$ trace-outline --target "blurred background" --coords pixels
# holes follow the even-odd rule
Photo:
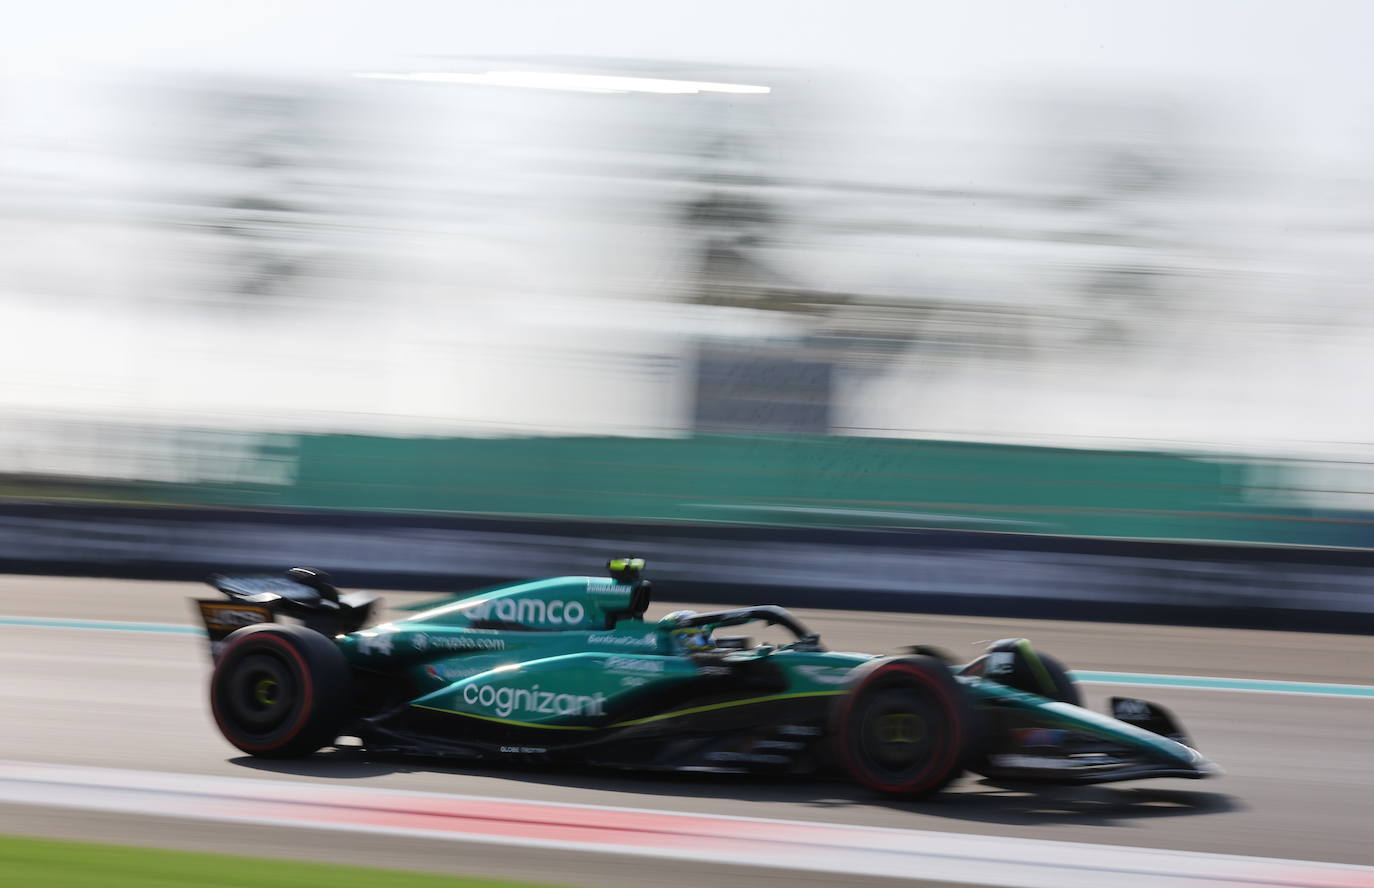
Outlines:
[[[250,2],[219,6],[138,0],[26,8],[0,42],[0,494],[11,500],[472,514],[635,522],[978,529],[1081,536],[1367,547],[1374,520],[1369,275],[1374,268],[1374,67],[1362,43],[1374,16],[1363,3],[701,3],[671,7],[630,3]]]
[[[390,837],[90,812],[90,785],[63,802],[24,767],[135,768],[137,780],[255,778],[399,790],[919,829],[948,861],[973,860],[962,833],[1056,842],[1027,860],[1071,863],[1070,842],[1090,842],[1113,877],[1149,879],[1108,845],[1301,859],[1311,876],[1250,867],[1247,884],[1368,885],[1371,709],[1374,540],[1374,4],[1357,0],[577,0],[52,0],[5,4],[0,29],[0,831],[626,887],[734,882],[742,874],[683,844],[671,862],[561,855],[534,847],[401,843]],[[204,702],[209,663],[187,602],[206,575],[320,567],[342,588],[387,588],[397,615],[431,592],[551,575],[600,575],[608,556],[643,555],[658,598],[651,612],[765,602],[794,607],[839,650],[888,650],[926,641],[966,656],[989,639],[1034,634],[1101,697],[1148,685],[1231,774],[1204,788],[1004,788],[971,779],[930,806],[884,803],[835,785],[383,764],[339,751],[280,766],[230,755]],[[60,845],[46,860],[0,836],[0,869],[34,885],[111,885],[114,871]],[[827,886],[832,875],[750,868],[743,877]],[[1166,884],[1223,878],[1191,857]],[[222,885],[237,871],[223,860],[193,869]],[[125,883],[197,885],[186,870]],[[1323,877],[1321,860],[1367,867]]]

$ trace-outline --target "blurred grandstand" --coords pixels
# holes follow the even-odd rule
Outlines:
[[[551,436],[544,465],[605,463],[575,443],[586,435],[702,441],[675,464],[704,478],[719,469],[713,436],[758,436],[734,471],[766,476],[780,461],[767,436],[835,436],[824,448],[844,476],[819,497],[803,493],[812,464],[734,513],[758,522],[791,521],[797,508],[863,524],[875,516],[997,512],[1011,526],[1135,536],[1126,528],[1044,521],[1045,511],[1075,503],[1085,478],[1107,485],[1091,507],[1143,511],[1167,489],[1193,492],[1158,508],[1176,512],[1322,514],[1344,528],[1368,509],[1369,449],[1363,387],[1373,326],[1359,294],[1369,269],[1371,179],[1308,166],[1284,169],[1245,142],[1245,127],[1220,115],[1224,97],[1128,84],[1035,82],[933,98],[918,110],[875,105],[861,75],[625,59],[466,57],[421,59],[417,67],[310,78],[211,76],[27,83],[1,111],[0,226],[11,249],[0,258],[0,309],[5,319],[0,464],[9,497],[323,505],[296,485],[322,472],[345,486],[378,474],[392,440]],[[966,442],[952,474],[925,469],[933,449],[903,444],[882,460],[853,438]],[[331,435],[366,436],[357,453],[320,470],[305,456]],[[490,511],[460,478],[444,497],[408,505],[447,511]],[[889,490],[893,504],[858,491],[885,472],[954,482]],[[1351,543],[1345,533],[1263,534],[1265,541]],[[1179,474],[1149,474],[1131,454],[1166,453]],[[408,508],[404,495],[337,501],[338,506]],[[1044,475],[1041,447],[1083,452]],[[630,517],[724,518],[647,506]],[[992,454],[1027,465],[1007,475]]]

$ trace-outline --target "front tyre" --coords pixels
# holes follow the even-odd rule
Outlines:
[[[342,653],[330,639],[312,630],[293,625],[263,624],[240,629],[229,635],[211,679],[210,700],[215,720],[223,736],[239,750],[260,757],[302,757],[334,742],[348,718],[352,673]]]
[[[836,703],[830,731],[836,757],[845,771],[857,783],[884,794],[911,798],[934,794],[960,775],[975,743],[975,714],[961,686],[944,663],[932,657],[916,656],[873,661],[858,668],[854,687]]]

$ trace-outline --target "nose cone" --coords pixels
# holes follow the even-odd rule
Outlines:
[[[1224,775],[1224,770],[1195,749],[1183,744],[1178,744],[1187,755],[1185,765],[1195,772],[1196,776],[1200,778],[1218,777]]]

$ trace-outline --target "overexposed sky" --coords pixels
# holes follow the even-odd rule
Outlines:
[[[235,0],[226,3],[201,0],[61,0],[47,3],[11,3],[0,32],[0,63],[18,75],[91,74],[134,68],[277,73],[444,67],[426,56],[495,54],[612,56],[785,67],[847,72],[896,99],[981,83],[1003,83],[1038,76],[1069,80],[1117,77],[1171,88],[1219,90],[1252,115],[1274,121],[1306,152],[1349,156],[1374,146],[1374,55],[1368,48],[1374,29],[1374,3],[1357,0],[1118,0],[1047,2],[1040,0],[654,0]]]
[[[1365,393],[1374,377],[1367,298],[1370,185],[1374,173],[1374,0],[939,0],[26,0],[9,0],[0,22],[0,173],[10,248],[0,265],[0,293],[26,297],[0,306],[0,409],[228,416],[245,423],[376,423],[376,427],[626,431],[682,427],[686,373],[663,371],[704,331],[751,329],[723,311],[678,318],[665,300],[642,299],[634,317],[587,295],[668,293],[682,274],[673,226],[654,229],[633,214],[580,214],[572,175],[560,194],[504,145],[542,148],[506,131],[559,134],[560,116],[490,114],[491,143],[466,155],[442,150],[481,126],[403,114],[393,142],[420,131],[416,183],[433,177],[441,187],[400,186],[400,199],[444,205],[460,187],[472,201],[467,239],[385,233],[375,238],[377,278],[355,273],[354,242],[325,240],[302,287],[311,305],[330,305],[310,327],[331,349],[300,350],[298,327],[245,313],[234,346],[250,359],[222,360],[224,315],[137,307],[152,293],[174,306],[183,289],[223,301],[240,249],[200,227],[142,226],[97,203],[105,195],[182,187],[188,195],[229,191],[209,162],[156,170],[128,144],[157,126],[129,112],[131,91],[89,89],[107,83],[174,84],[178,73],[305,74],[342,80],[359,71],[443,70],[445,56],[618,57],[788,70],[779,81],[816,87],[814,106],[798,100],[790,110],[835,140],[820,140],[823,179],[981,188],[996,182],[1001,155],[1041,158],[1016,139],[1053,141],[1055,119],[1030,103],[1085,98],[1063,129],[1112,129],[1112,111],[1154,90],[1181,100],[1186,134],[1227,142],[1216,154],[1166,143],[1220,184],[1164,209],[1180,237],[1201,233],[1193,249],[1149,258],[1179,270],[1179,303],[1250,321],[1210,332],[1180,314],[1143,361],[1084,372],[1077,360],[1050,361],[1034,374],[975,359],[933,378],[920,354],[878,380],[849,407],[852,426],[1006,436],[1047,433],[1259,443],[1301,434],[1319,442],[1374,440]],[[844,236],[839,226],[815,240],[816,271],[791,258],[797,274],[833,292],[927,292],[1010,305],[1078,296],[1091,269],[1135,261],[1088,247],[1009,238]],[[950,213],[956,228],[1059,225],[1049,211],[946,200],[932,210],[862,194],[797,210],[812,219],[903,219],[923,212]],[[1048,321],[1039,349],[1071,355],[1072,325]],[[489,87],[414,86],[348,81],[375,96]],[[607,315],[644,353],[605,348]],[[1250,162],[1259,172],[1233,186],[1225,175]],[[944,152],[913,159],[917,134]],[[1087,214],[1064,225],[1116,224]],[[1018,187],[1057,170],[1025,170]],[[296,256],[290,237],[270,259]],[[596,319],[578,327],[558,313]],[[492,107],[515,94],[489,92]]]

